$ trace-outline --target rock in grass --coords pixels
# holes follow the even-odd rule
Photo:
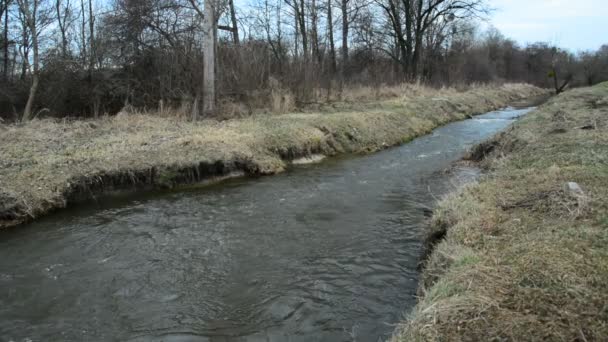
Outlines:
[[[578,183],[574,182],[567,182],[564,187],[566,192],[570,195],[574,197],[582,197],[586,195]]]

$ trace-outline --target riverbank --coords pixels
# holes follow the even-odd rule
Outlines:
[[[572,90],[555,97],[513,125],[510,129],[476,148],[472,154],[490,172],[480,183],[467,186],[443,199],[434,213],[429,236],[440,239],[428,259],[420,281],[420,301],[405,323],[396,330],[393,341],[599,341],[608,336],[607,286],[608,274],[608,82],[594,87]]]
[[[498,87],[479,87],[463,92],[452,89],[435,90],[413,86],[403,88],[400,95],[382,100],[344,105],[316,113],[300,113],[280,115],[259,115],[244,119],[221,121],[207,120],[192,122],[164,115],[123,114],[94,121],[60,121],[48,119],[0,127],[0,228],[16,225],[31,220],[76,201],[87,199],[108,191],[168,188],[218,178],[248,174],[271,174],[280,172],[293,161],[304,157],[348,153],[370,152],[405,142],[424,134],[443,124],[502,107],[514,101],[547,93],[530,85],[511,84]]]

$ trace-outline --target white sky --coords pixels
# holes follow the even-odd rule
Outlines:
[[[513,39],[522,44],[540,41],[550,42],[573,51],[598,49],[602,44],[608,44],[608,0],[489,0],[489,4],[496,9],[490,19],[490,23],[502,32],[505,36]]]

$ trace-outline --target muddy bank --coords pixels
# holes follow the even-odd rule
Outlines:
[[[594,87],[573,90],[552,99],[495,137],[475,147],[468,157],[489,172],[478,184],[468,185],[444,198],[432,215],[427,246],[434,248],[427,257],[420,281],[419,302],[408,318],[395,332],[392,341],[464,341],[487,340],[514,341],[599,341],[608,335],[608,314],[604,306],[608,299],[604,286],[608,280],[608,220],[608,82]]]
[[[238,174],[261,175],[280,172],[293,161],[301,162],[307,159],[346,153],[371,152],[408,141],[427,132],[440,125],[505,106],[514,101],[546,93],[530,85],[512,84],[499,87],[483,87],[461,92],[452,89],[405,92],[402,96],[378,102],[362,103],[356,111],[350,106],[325,113],[305,113],[259,116],[238,120],[189,122],[151,115],[124,114],[95,121],[67,121],[35,120],[26,124],[3,126],[0,131],[0,227],[15,226],[77,201],[90,198],[107,191],[167,188]]]

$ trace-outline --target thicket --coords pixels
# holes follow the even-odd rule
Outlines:
[[[221,117],[243,116],[262,111],[287,112],[313,104],[344,100],[345,90],[363,86],[374,88],[406,82],[418,82],[436,86],[515,81],[559,89],[566,86],[591,85],[608,79],[608,45],[596,51],[575,54],[545,43],[520,46],[493,28],[481,33],[475,20],[489,14],[489,2],[477,0],[258,0],[247,5],[235,6],[233,0],[211,0],[206,4],[197,0],[116,0],[109,2],[84,0],[0,0],[0,117],[7,121],[26,119],[36,116],[91,117],[128,110],[169,112],[188,117],[216,116]],[[204,77],[206,53],[214,63],[212,77]],[[205,18],[210,19],[211,31],[205,28]],[[203,111],[212,102],[211,111]]]

